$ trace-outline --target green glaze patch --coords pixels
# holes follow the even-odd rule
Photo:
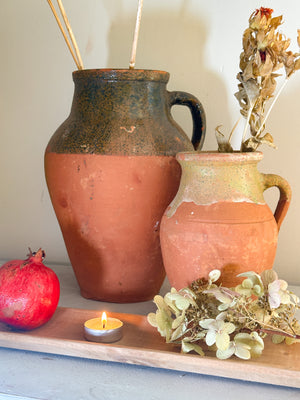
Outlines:
[[[201,153],[181,153],[177,155],[177,159],[181,165],[182,171],[181,183],[177,194],[172,203],[167,213],[168,218],[172,216],[182,202],[193,202],[198,205],[208,205],[220,202],[249,202],[259,204],[265,204],[263,193],[265,189],[265,175],[260,173],[257,168],[257,163],[263,158],[261,153],[229,153],[224,156],[224,153]]]

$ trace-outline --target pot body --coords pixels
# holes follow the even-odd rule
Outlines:
[[[161,226],[161,244],[165,269],[171,285],[178,289],[189,285],[195,280],[201,278],[208,279],[209,272],[214,269],[221,269],[221,279],[223,286],[232,287],[241,282],[241,278],[236,278],[237,274],[250,270],[259,273],[266,269],[272,268],[276,252],[278,232],[281,223],[289,207],[291,192],[289,185],[284,179],[277,175],[260,173],[257,168],[257,163],[262,159],[262,153],[181,153],[176,156],[182,167],[182,174],[180,186],[177,194],[163,216]],[[280,190],[280,198],[274,215],[264,200],[263,191],[272,186],[277,186]]]
[[[73,72],[75,91],[70,115],[51,138],[45,153],[45,175],[52,203],[61,228],[68,254],[83,296],[87,298],[116,302],[132,302],[149,300],[158,292],[165,276],[162,259],[159,236],[160,221],[165,209],[178,190],[181,172],[174,155],[179,151],[186,151],[202,145],[205,128],[205,116],[201,104],[193,96],[183,92],[167,92],[166,87],[169,76],[168,72],[137,70],[85,70]],[[170,108],[175,104],[187,105],[191,110],[194,123],[193,144],[171,117]]]

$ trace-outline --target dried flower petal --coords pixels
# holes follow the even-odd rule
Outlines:
[[[204,356],[204,353],[201,347],[198,345],[194,343],[188,343],[184,341],[182,341],[182,345],[181,350],[182,348],[183,353],[187,353],[191,351],[195,351],[197,353],[201,356]]]
[[[177,293],[171,293],[166,295],[165,299],[169,300],[175,303],[175,305],[178,309],[179,310],[185,310],[189,307],[190,303],[189,299],[188,299],[181,295]]]
[[[213,270],[209,273],[209,279],[211,283],[215,282],[219,279],[221,275],[221,271],[217,269]]]
[[[249,26],[244,30],[242,42],[243,49],[240,55],[240,71],[237,76],[238,82],[238,92],[234,94],[239,103],[241,116],[245,118],[245,124],[240,151],[256,151],[260,145],[266,144],[276,149],[272,136],[268,133],[263,136],[263,132],[265,128],[266,120],[278,96],[274,96],[276,89],[276,78],[280,75],[276,72],[284,68],[286,79],[289,79],[294,72],[300,69],[300,53],[294,53],[288,50],[291,41],[282,34],[278,30],[282,23],[282,16],[272,17],[273,9],[262,7],[253,12],[249,19]],[[218,144],[218,150],[221,152],[231,152],[232,148],[230,143],[220,131],[218,126],[216,129],[216,136]],[[272,97],[274,99],[265,117],[266,104]],[[297,39],[298,45],[300,48],[300,30],[298,30]],[[278,94],[282,91],[279,89]]]
[[[260,274],[264,286],[267,287],[268,287],[269,283],[271,283],[279,278],[276,272],[272,269],[269,269],[264,271]]]
[[[281,335],[272,335],[272,341],[274,344],[278,344],[282,343],[285,339],[285,337]]]
[[[147,319],[150,325],[154,327],[157,327],[156,316],[156,314],[154,313],[150,313],[147,315]]]
[[[223,360],[230,358],[235,352],[235,346],[233,342],[231,342],[225,350],[217,349],[216,356],[220,359],[225,359]]]

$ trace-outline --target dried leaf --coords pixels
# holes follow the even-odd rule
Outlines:
[[[205,320],[201,320],[199,324],[200,324],[201,327],[205,329],[209,329],[210,326],[214,323],[215,323],[215,320],[213,319],[203,319]]]
[[[217,358],[225,360],[226,359],[230,358],[235,352],[235,347],[233,343],[230,343],[230,344],[227,349],[223,350],[218,349],[216,353]]]
[[[190,353],[188,352],[194,351],[200,355],[200,356],[204,356],[205,355],[201,347],[198,345],[194,343],[188,343],[184,341],[182,341],[182,349],[183,353]]]
[[[162,337],[166,337],[166,341],[169,342],[171,335],[171,330],[173,319],[172,319],[170,311],[168,310],[159,309],[156,313],[156,319],[157,329],[159,333],[160,333]]]
[[[160,310],[156,313],[156,323],[158,328],[160,329],[161,333],[166,333],[166,331],[171,329],[173,320],[172,319],[170,316],[170,314],[164,311]]]
[[[230,337],[229,336],[226,332],[222,332],[222,333],[216,335],[216,337],[215,341],[218,349],[223,350],[223,351],[227,349],[229,345],[230,341]]]
[[[221,271],[217,269],[213,270],[209,273],[209,279],[211,282],[215,282],[219,279],[221,275]]]
[[[167,295],[166,296],[165,298],[169,300],[174,301],[176,306],[179,310],[186,310],[190,305],[190,300],[177,293],[171,293]]]
[[[202,332],[199,332],[196,334],[194,339],[197,340],[202,340],[205,336],[205,332],[201,331]]]
[[[262,287],[258,285],[254,285],[253,287],[253,291],[256,296],[261,296],[264,292]]]
[[[259,91],[259,87],[255,79],[251,79],[247,80],[244,79],[242,74],[240,72],[237,77],[240,82],[241,82],[242,86],[243,89],[240,90],[240,94],[236,94],[237,99],[241,98],[244,102],[247,98],[249,101],[250,105],[253,105],[256,101],[260,93]]]
[[[261,89],[260,93],[263,98],[268,99],[272,97],[276,89],[277,83],[276,85],[276,81],[274,78],[272,73],[271,75],[267,77],[263,80]]]
[[[222,126],[217,126],[215,130],[217,142],[218,144],[218,151],[221,152],[233,152],[233,149],[231,145],[227,140],[223,134],[220,130],[220,127]]]
[[[184,322],[185,318],[185,314],[184,312],[174,320],[173,321],[172,325],[172,329],[176,329]]]
[[[157,327],[156,316],[156,314],[154,313],[149,313],[147,316],[147,320],[151,326],[156,327]]]
[[[267,52],[265,62],[260,64],[259,71],[259,75],[263,77],[267,76],[272,73],[273,69],[273,64],[272,59],[268,53]]]
[[[273,282],[274,281],[278,279],[278,276],[276,272],[272,269],[267,269],[269,270],[265,270],[260,274],[263,284],[266,286],[268,286],[268,284]]]
[[[164,298],[164,301],[167,306],[176,316],[180,315],[180,311],[176,306],[174,302],[170,297],[170,293],[167,293]]]
[[[245,62],[244,66],[243,67],[243,76],[245,81],[247,81],[251,79],[254,79],[255,77],[253,70],[253,63],[251,62]]]
[[[216,344],[216,335],[215,331],[211,330],[209,330],[206,335],[205,339],[206,343],[208,346],[212,346],[215,342]]]
[[[185,332],[186,328],[187,327],[183,324],[179,326],[178,325],[177,329],[174,330],[171,336],[171,341],[174,341],[183,336]]]
[[[270,22],[270,26],[273,28],[277,29],[282,23],[283,16],[281,15],[282,16],[273,17]]]
[[[205,291],[204,293],[208,293],[213,294],[216,299],[222,303],[229,304],[232,302],[232,296],[231,296],[228,294],[223,292],[222,289],[217,287],[218,288],[212,288]]]
[[[295,63],[294,67],[295,71],[300,69],[300,59],[297,59],[295,62]]]
[[[252,289],[253,287],[253,283],[251,279],[247,278],[243,280],[242,286],[246,289]]]
[[[251,358],[251,354],[249,350],[243,346],[237,346],[235,351],[235,355],[239,358],[242,359],[247,360]]]
[[[230,334],[234,332],[236,328],[234,324],[229,322],[225,322],[222,331],[228,334]]]
[[[274,344],[278,344],[282,343],[285,339],[285,337],[281,335],[272,335],[272,341]]]
[[[266,144],[275,149],[277,149],[277,146],[274,144],[272,135],[268,133],[261,138],[253,137],[252,137],[245,141],[243,147],[243,151],[256,151],[258,147],[262,144]]]
[[[299,343],[300,342],[299,338],[298,340],[294,338],[290,337],[285,337],[285,342],[287,345],[291,345],[295,343]]]
[[[257,357],[261,355],[262,351],[264,348],[264,344],[263,339],[256,333],[258,332],[251,332],[250,334],[246,333],[240,333],[236,334],[234,338],[234,342],[235,342],[237,347],[243,347],[248,350],[250,351],[251,358],[252,357]]]
[[[158,295],[156,295],[153,300],[155,304],[156,304],[158,308],[164,309],[168,308],[167,307],[162,296]]]

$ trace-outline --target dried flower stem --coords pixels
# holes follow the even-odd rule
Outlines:
[[[234,132],[240,122],[242,117],[240,116],[238,120],[236,122],[231,131],[229,136],[228,141],[230,143]]]
[[[80,70],[83,69],[83,64],[79,49],[74,35],[69,22],[63,5],[61,0],[57,0],[58,5],[60,10],[67,29],[72,43],[76,54],[79,67]]]
[[[245,124],[244,130],[242,136],[241,145],[241,149],[242,151],[242,147],[245,140],[248,127],[251,116],[254,106],[254,103],[248,111],[247,118]]]
[[[81,69],[80,63],[79,63],[73,50],[69,40],[60,21],[60,20],[54,7],[51,0],[47,0],[50,7],[56,20],[59,27],[62,33],[66,43],[74,60],[76,65],[78,69]]]
[[[135,29],[133,42],[131,56],[129,67],[130,69],[134,69],[135,66],[136,54],[138,39],[140,27],[141,17],[142,14],[143,0],[139,0]]]
[[[252,317],[250,313],[248,312],[247,307],[246,308],[243,304],[242,308],[245,314],[249,320],[262,327],[262,328],[258,330],[265,332],[269,329],[271,331],[275,334],[284,334],[284,336],[287,336],[295,338],[295,334],[293,329],[289,326],[291,330],[292,330],[294,334],[290,334],[287,332],[277,327],[275,331],[274,328],[272,325],[267,324]]]
[[[280,333],[281,336],[287,337],[299,340],[300,339],[300,335],[295,334],[291,334],[281,330]],[[259,330],[261,331],[261,332],[274,335],[279,334],[279,331],[277,330],[271,329],[267,329],[263,328]]]
[[[257,132],[257,137],[259,137],[260,133],[265,125],[266,122],[272,110],[272,109],[276,102],[278,98],[288,81],[288,79],[287,77],[277,93],[273,100],[273,101],[270,106],[266,115],[262,122],[262,123],[258,131]]]

